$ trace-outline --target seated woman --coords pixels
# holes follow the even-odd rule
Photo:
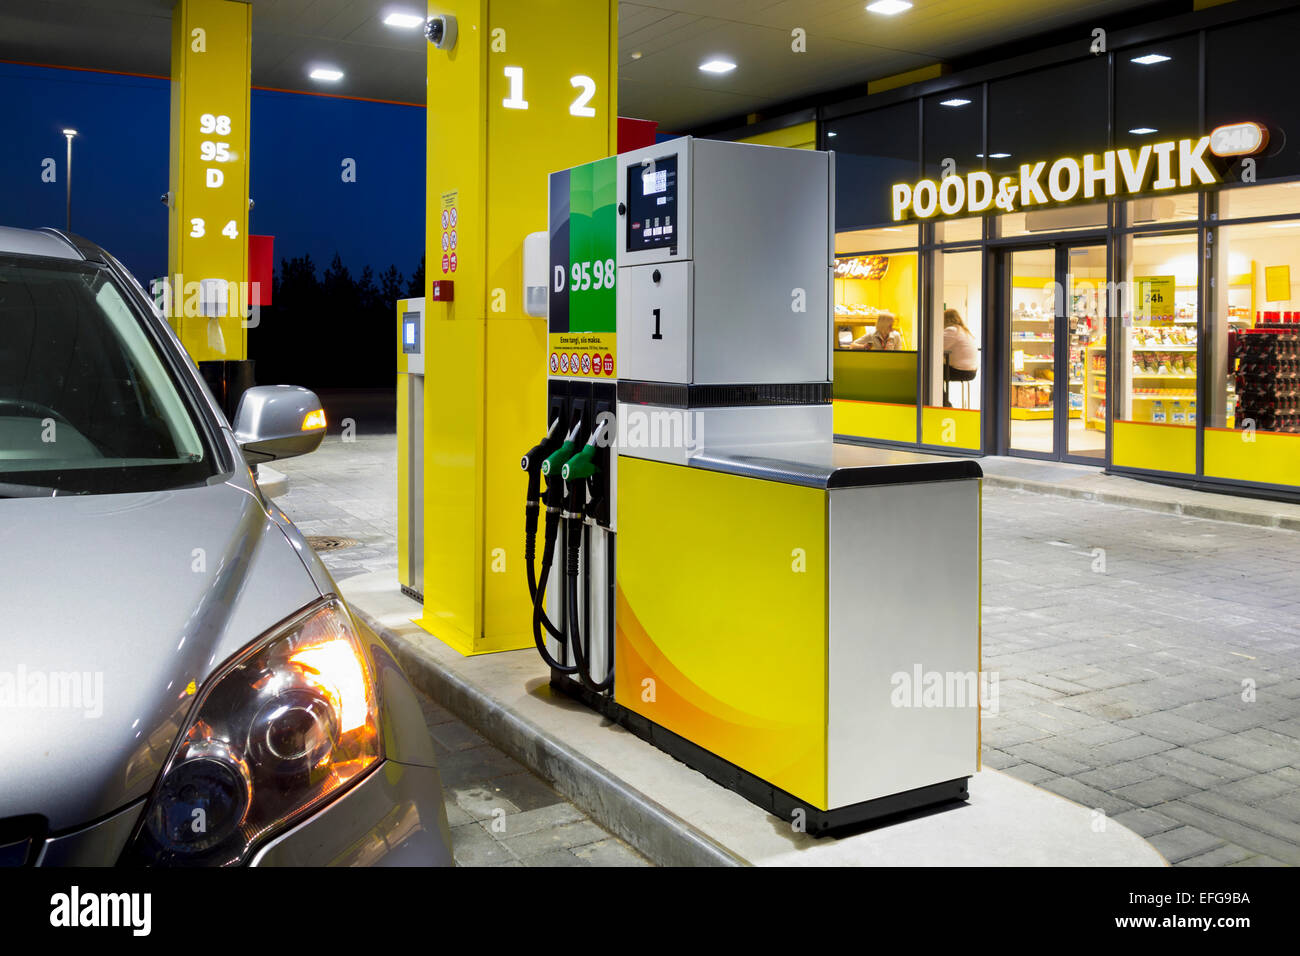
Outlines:
[[[878,313],[874,330],[854,340],[847,348],[858,350],[900,350],[902,346],[902,338],[900,333],[894,329],[895,317],[891,312],[886,311]]]
[[[944,313],[943,348],[945,357],[944,374],[944,407],[952,407],[948,394],[948,381],[968,382],[975,379],[979,365],[978,350],[974,336],[955,309],[946,309]]]

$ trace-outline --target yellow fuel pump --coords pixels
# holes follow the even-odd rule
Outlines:
[[[526,530],[535,641],[552,670],[552,684],[760,805],[817,832],[967,796],[967,778],[979,768],[980,468],[975,461],[835,443],[831,430],[833,154],[686,138],[551,174],[546,436],[522,458],[529,475]]]

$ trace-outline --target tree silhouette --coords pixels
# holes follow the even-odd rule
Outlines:
[[[272,279],[272,306],[262,307],[259,325],[249,330],[249,356],[255,360],[255,379],[260,384],[292,383],[320,390],[347,388],[394,388],[396,380],[396,301],[418,287],[417,297],[423,295],[423,264],[407,284],[394,264],[387,267],[376,284],[374,270],[367,264],[356,279],[337,253],[320,277],[310,255],[282,259]]]
[[[419,265],[416,270],[412,275],[407,288],[406,298],[421,298],[425,296],[425,256],[422,254]]]

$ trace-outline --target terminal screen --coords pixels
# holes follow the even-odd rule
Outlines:
[[[403,334],[402,349],[404,354],[419,354],[421,350],[419,339],[419,322],[421,313],[408,311],[403,318]]]
[[[678,239],[677,188],[677,154],[671,154],[648,163],[629,166],[627,173],[628,219],[627,250],[634,251],[676,246]]]

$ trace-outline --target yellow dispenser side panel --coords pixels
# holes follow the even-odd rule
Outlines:
[[[251,5],[233,0],[181,0],[173,10],[172,81],[169,241],[169,272],[172,283],[170,311],[180,318],[171,320],[188,352],[195,361],[244,359],[248,351],[244,318],[247,301],[251,48]],[[217,318],[199,314],[200,284],[204,279],[229,282],[225,308]]]
[[[615,699],[624,706],[818,808],[827,809],[826,498],[823,490],[620,456],[618,471],[619,516]]]

